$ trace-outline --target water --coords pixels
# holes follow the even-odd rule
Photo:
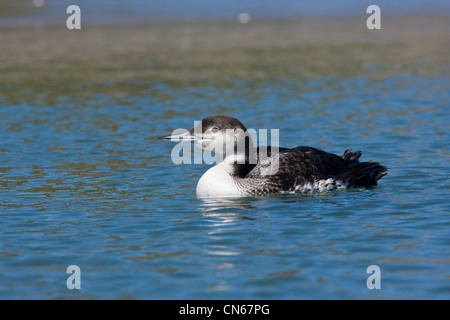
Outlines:
[[[98,0],[94,2],[87,0],[77,0],[76,4],[82,9],[83,22],[98,23],[112,22],[117,23],[144,21],[189,20],[205,19],[210,20],[236,20],[239,13],[244,12],[249,13],[252,18],[275,18],[282,19],[295,17],[352,16],[364,16],[368,7],[373,3],[367,0],[345,0],[337,2],[332,0],[310,1],[282,0],[278,1],[270,0],[248,0],[244,1],[234,0],[215,2],[200,0],[174,0],[168,1],[146,0],[129,0],[125,2],[120,0]],[[20,25],[54,23],[65,23],[67,7],[75,3],[69,0],[3,0],[0,6],[0,25]],[[433,16],[450,14],[450,8],[447,0],[399,0],[395,2],[387,0],[378,0],[376,4],[382,9],[384,15],[428,15]]]
[[[280,47],[281,58],[274,54],[272,47],[252,51],[255,61],[240,69],[235,67],[248,60],[230,49],[203,62],[191,59],[192,52],[176,52],[164,70],[149,66],[149,78],[145,81],[136,70],[134,80],[114,78],[131,70],[118,53],[109,61],[117,71],[95,66],[91,69],[82,64],[69,66],[73,72],[69,82],[62,63],[43,64],[55,69],[37,69],[20,79],[21,64],[2,80],[0,102],[0,296],[5,299],[315,299],[450,299],[449,149],[450,91],[446,64],[432,59],[405,67],[399,59],[376,63],[365,55],[364,47],[351,46],[363,62],[325,43],[322,49],[304,57],[295,46],[293,56]],[[172,144],[154,139],[177,128],[191,128],[194,121],[212,113],[236,116],[249,128],[280,129],[280,146],[308,145],[341,155],[347,148],[363,151],[363,160],[379,161],[390,169],[377,188],[308,195],[281,195],[236,199],[198,199],[195,194],[196,182],[208,165],[173,165],[170,158]],[[81,290],[69,290],[66,286],[68,265],[78,265],[81,270]],[[366,268],[377,264],[381,270],[381,290],[368,290]],[[165,63],[163,56],[155,55],[146,60],[128,59],[132,63],[148,66],[149,60]],[[328,60],[314,62],[329,51],[336,53]],[[85,72],[88,82],[78,77],[78,68]],[[228,71],[217,56],[232,64]],[[171,71],[182,74],[178,83]],[[379,56],[391,55],[384,47]],[[41,67],[30,62],[28,70]],[[209,64],[218,65],[216,71],[210,71]],[[285,69],[283,60],[294,68]],[[131,54],[139,57],[140,52],[131,50]]]

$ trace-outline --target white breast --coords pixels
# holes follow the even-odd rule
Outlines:
[[[198,182],[196,192],[197,196],[202,197],[236,197],[242,195],[237,186],[235,178],[230,175],[232,169],[230,164],[226,162],[222,162],[207,170],[203,175]]]

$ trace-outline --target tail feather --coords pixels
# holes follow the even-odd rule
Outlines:
[[[353,161],[358,161],[362,154],[362,152],[360,151],[352,152],[352,149],[349,149],[344,152],[343,156],[341,156],[343,159]]]
[[[342,158],[349,161],[349,166],[350,170],[344,174],[344,179],[348,181],[355,187],[361,187],[372,186],[377,185],[377,181],[387,174],[387,167],[384,166],[377,162],[359,162],[359,158],[361,157],[362,153],[361,151],[352,152],[352,150],[348,149],[343,154]]]

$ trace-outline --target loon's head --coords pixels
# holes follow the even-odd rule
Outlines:
[[[202,121],[197,123],[190,131],[184,130],[180,132],[176,130],[172,135],[160,137],[160,139],[175,141],[193,141],[196,146],[206,151],[211,151],[226,158],[231,155],[245,157],[248,161],[249,153],[253,148],[252,140],[245,126],[238,119],[231,117],[219,115],[215,116],[207,116]]]

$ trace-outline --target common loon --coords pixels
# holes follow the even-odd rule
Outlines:
[[[159,139],[175,141],[182,139],[192,141],[202,149],[214,147],[216,154],[221,154],[223,160],[205,172],[198,182],[196,192],[198,197],[232,197],[253,196],[274,193],[300,193],[320,191],[330,191],[339,189],[376,186],[378,180],[387,174],[387,168],[376,162],[358,162],[362,154],[359,150],[355,152],[347,150],[340,156],[311,147],[301,146],[293,148],[276,148],[268,146],[263,150],[259,147],[254,149],[251,137],[247,134],[247,129],[238,119],[226,116],[207,116],[192,129],[181,134],[174,134],[161,137]],[[241,150],[236,147],[244,142],[245,148]],[[275,163],[277,170],[273,170]]]

